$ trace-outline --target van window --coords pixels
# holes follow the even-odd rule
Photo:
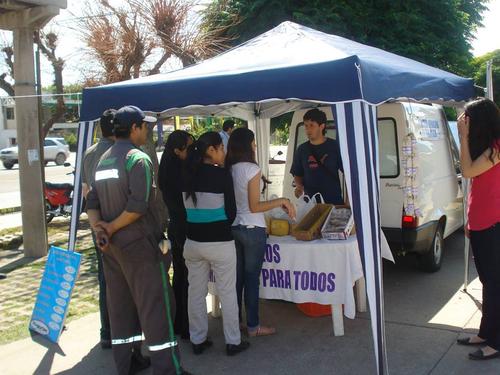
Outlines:
[[[396,178],[399,174],[399,164],[398,149],[396,123],[395,120],[391,118],[378,118],[378,125],[379,147],[380,178]]]

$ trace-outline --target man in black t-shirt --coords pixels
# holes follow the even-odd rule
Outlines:
[[[310,197],[319,192],[323,197],[326,203],[339,204],[343,204],[343,201],[338,171],[343,171],[342,160],[340,154],[340,149],[337,141],[326,137],[326,114],[322,111],[318,109],[311,109],[305,113],[303,118],[304,122],[304,129],[309,140],[298,147],[295,153],[293,163],[290,172],[294,177],[296,198],[304,193]]]

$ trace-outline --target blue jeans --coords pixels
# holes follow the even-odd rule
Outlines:
[[[236,283],[240,322],[242,319],[241,317],[243,293],[244,292],[245,309],[248,329],[251,330],[259,326],[259,278],[264,258],[266,246],[266,229],[262,227],[254,227],[248,228],[245,226],[240,225],[232,227],[232,233],[235,241],[237,258],[237,278]]]

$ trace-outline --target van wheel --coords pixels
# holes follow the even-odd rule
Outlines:
[[[9,170],[13,168],[14,164],[15,163],[7,162],[3,162],[3,166],[7,169],[9,169]]]
[[[419,255],[419,265],[422,270],[428,272],[435,272],[441,269],[444,244],[443,233],[443,229],[442,225],[439,225],[435,233],[432,243],[428,252],[424,254]]]
[[[62,153],[59,153],[56,155],[55,162],[58,165],[63,165],[66,160],[66,156]]]

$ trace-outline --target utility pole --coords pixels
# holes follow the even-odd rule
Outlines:
[[[43,191],[43,174],[44,161],[41,157],[40,133],[38,103],[35,86],[35,73],[33,48],[35,31],[41,28],[63,8],[67,6],[66,0],[27,0],[19,1],[11,0],[7,2],[0,2],[0,28],[13,31],[14,59],[15,100],[19,161],[19,175],[22,211],[24,252],[25,257],[41,257],[47,254],[47,235],[45,217],[45,207]]]
[[[14,29],[14,62],[16,103],[15,107],[18,139],[19,161],[19,175],[22,209],[24,255],[28,257],[40,257],[47,254],[47,233],[46,229],[42,171],[43,162],[40,158],[40,147],[38,103],[35,88],[33,44],[33,37],[34,29],[30,27]]]

